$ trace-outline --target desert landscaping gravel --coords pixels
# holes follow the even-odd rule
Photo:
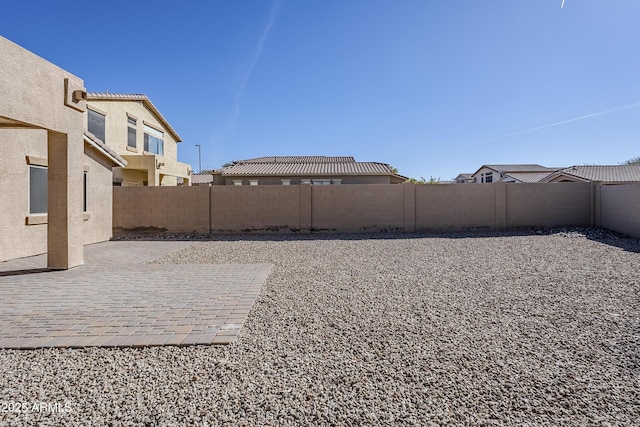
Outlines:
[[[59,411],[0,412],[0,425],[518,425],[640,425],[640,241],[597,230],[566,230],[554,232],[431,235],[213,236],[156,261],[160,263],[272,263],[274,267],[236,343],[228,346],[14,350],[0,350],[0,401],[7,410],[10,403],[59,402]]]

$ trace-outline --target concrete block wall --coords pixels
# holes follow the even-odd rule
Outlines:
[[[312,186],[312,229],[320,231],[391,231],[404,231],[404,222],[403,185],[391,185],[363,184],[361,185],[320,186]]]
[[[413,185],[415,192],[415,218],[417,230],[436,230],[482,228],[495,228],[495,185],[468,185]]]
[[[600,213],[595,201],[601,198],[598,192],[601,187],[586,183],[524,184],[490,184],[444,185],[373,185],[299,186],[238,186],[156,187],[114,187],[114,228],[156,227],[185,232],[300,231],[360,232],[365,231],[403,231],[484,229],[497,230],[522,227],[588,226],[599,224]],[[636,224],[636,217],[631,216],[623,217],[608,215],[604,223]],[[608,193],[603,191],[602,204],[609,203]],[[626,193],[615,197],[629,197]]]
[[[617,231],[640,239],[640,183],[633,183],[631,184],[602,186],[600,193],[600,219],[602,227]]]
[[[128,229],[142,227],[155,227],[178,232],[193,232],[204,233],[209,232],[210,228],[209,220],[210,204],[209,188],[200,186],[189,187],[113,187],[113,228]]]
[[[211,191],[211,230],[215,232],[262,230],[260,231],[301,230],[301,196],[302,186],[212,186],[210,187],[199,187]]]
[[[506,210],[507,228],[528,227],[588,226],[592,225],[592,183],[553,183],[548,185],[542,184],[524,184],[505,184],[507,204]]]

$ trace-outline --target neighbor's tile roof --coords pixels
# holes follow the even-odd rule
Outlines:
[[[375,162],[356,162],[353,157],[298,156],[277,156],[273,157],[264,157],[239,161],[236,164],[218,169],[216,172],[226,176],[313,176],[336,175],[396,175],[405,178],[394,173],[392,169],[388,164]]]
[[[386,164],[371,162],[356,162],[352,163],[245,163],[238,164],[218,170],[224,175],[280,176],[319,175],[394,175],[390,167]]]
[[[88,92],[87,97],[88,102],[95,101],[113,100],[120,101],[133,101],[142,102],[153,114],[157,116],[161,123],[168,131],[177,142],[182,142],[181,138],[150,100],[145,94],[122,94],[110,93]]]
[[[243,160],[238,163],[355,163],[354,157],[350,156],[335,157],[319,156],[269,156],[263,157]]]
[[[575,166],[560,170],[544,179],[544,183],[551,181],[559,176],[564,175],[588,181],[599,181],[612,183],[615,182],[640,182],[640,165],[588,165],[584,166]]]
[[[517,172],[547,172],[552,173],[560,168],[552,168],[546,167],[536,164],[503,164],[501,165],[484,165],[477,170],[476,173],[480,170],[485,167],[492,169],[498,172],[503,171],[506,173]]]
[[[205,173],[201,174],[194,174],[191,176],[191,180],[192,184],[201,184],[212,183],[213,181],[213,177],[214,176],[209,173]]]
[[[527,183],[536,183],[541,181],[553,172],[519,172],[507,173],[504,178],[510,177],[520,182]]]

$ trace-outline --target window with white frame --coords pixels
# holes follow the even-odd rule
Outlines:
[[[29,214],[47,214],[48,210],[48,171],[47,167],[34,165],[29,165]]]
[[[106,116],[90,109],[88,109],[88,131],[103,142],[106,143],[105,136],[106,138],[105,131]]]
[[[127,138],[129,139],[127,141],[128,147],[136,148],[137,146],[136,140],[137,120],[131,117],[128,117],[128,124],[127,128],[128,132]]]
[[[491,172],[489,172],[485,174],[485,183],[492,183],[493,181],[493,173]]]
[[[164,147],[163,140],[164,136],[163,132],[146,125],[144,125],[144,151],[163,156],[164,154]]]

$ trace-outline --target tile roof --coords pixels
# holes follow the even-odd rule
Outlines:
[[[142,94],[122,94],[110,93],[88,92],[87,95],[87,102],[96,101],[112,100],[121,101],[134,101],[141,102],[155,115],[156,115],[161,123],[177,142],[183,142],[181,138],[146,95]]]
[[[261,157],[239,161],[238,163],[355,163],[354,157],[350,156],[337,157],[317,156],[269,156],[267,157]]]
[[[396,175],[387,164],[371,162],[355,162],[351,163],[241,163],[217,170],[224,175],[246,175],[279,176],[308,176],[331,175]]]
[[[544,179],[543,182],[549,182],[558,177],[564,175],[587,181],[599,181],[612,183],[617,182],[640,182],[640,165],[587,165],[585,166],[575,166],[568,168],[562,169]]]
[[[86,131],[84,133],[84,141],[93,146],[113,161],[117,166],[124,167],[127,165],[127,161],[123,159],[120,155],[90,132]]]
[[[212,183],[213,181],[213,175],[209,173],[205,173],[201,174],[193,174],[191,177],[191,183],[194,184],[201,184]]]
[[[514,172],[505,174],[505,178],[502,178],[501,181],[509,177],[519,182],[528,183],[535,183],[540,182],[549,175],[554,172],[545,171],[547,172]]]
[[[498,172],[503,171],[506,173],[517,172],[547,172],[551,173],[561,168],[552,168],[546,167],[536,164],[503,164],[501,165],[484,165],[477,170],[474,174],[484,167],[492,169]]]
[[[388,164],[376,162],[356,162],[352,156],[338,157],[315,156],[272,156],[243,160],[239,161],[230,166],[221,168],[214,172],[226,176],[315,176],[338,175],[391,175],[406,179],[406,177],[396,174]]]

